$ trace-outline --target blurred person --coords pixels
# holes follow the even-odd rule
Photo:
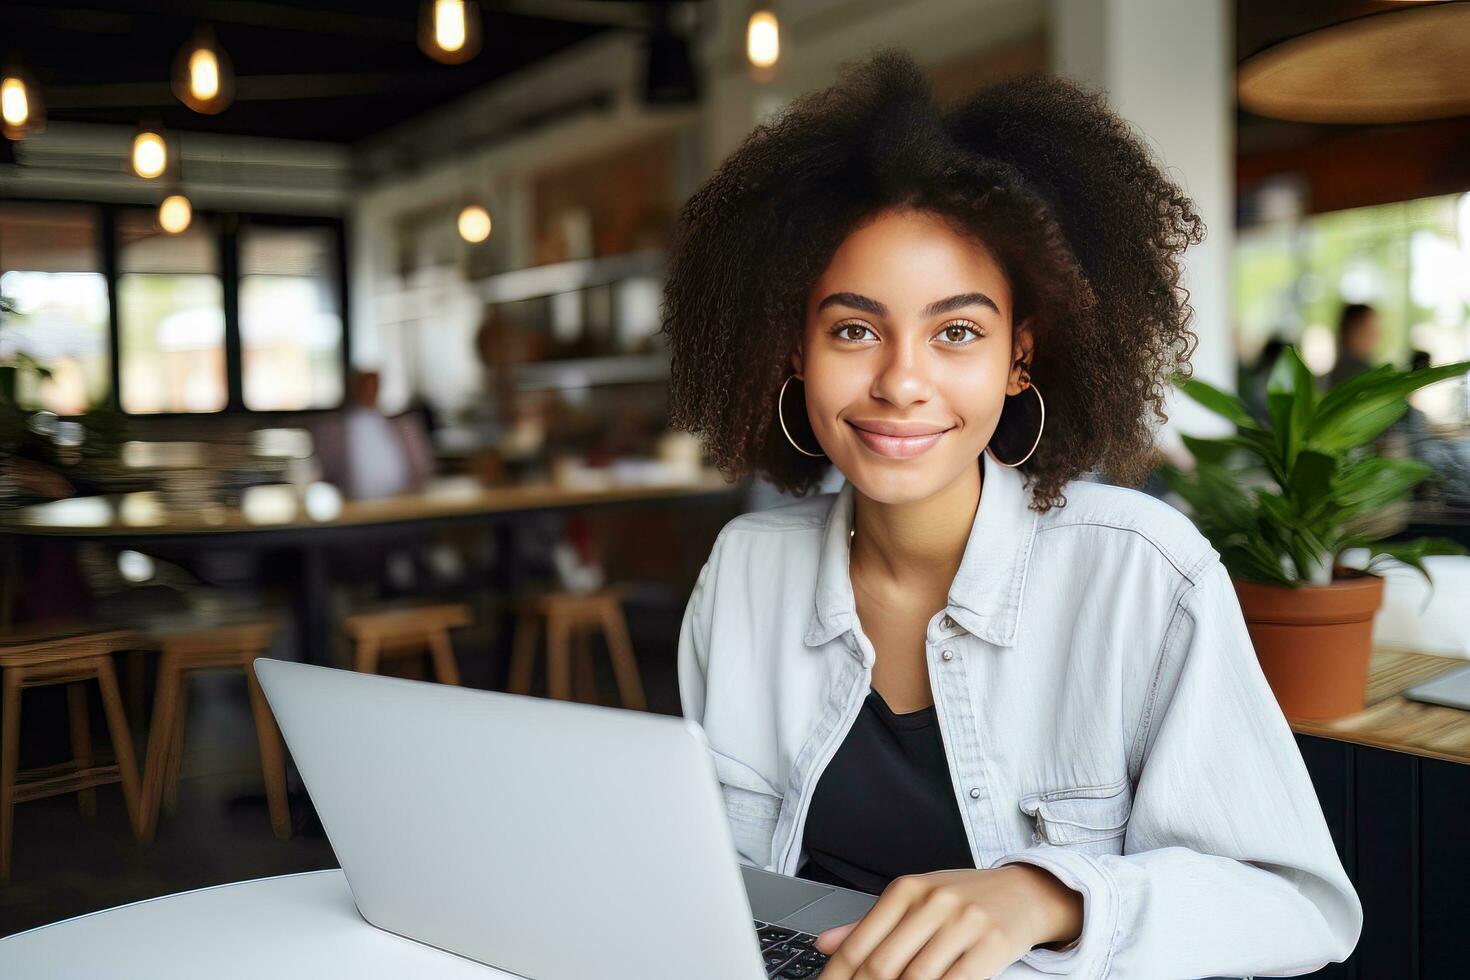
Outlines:
[[[665,283],[664,328],[672,343],[671,419],[701,437],[726,474],[759,473],[805,500],[735,518],[720,532],[686,607],[677,653],[682,708],[708,735],[738,854],[746,864],[881,895],[866,916],[818,936],[825,980],[878,976],[994,976],[1018,960],[1049,974],[1171,976],[1303,973],[1349,956],[1362,930],[1362,906],[1343,867],[1293,736],[1260,670],[1229,575],[1206,538],[1176,509],[1142,492],[1079,479],[1088,472],[1135,473],[1156,462],[1154,423],[1193,346],[1180,254],[1205,234],[1194,205],[1102,98],[1058,77],[1023,75],[942,110],[914,59],[891,49],[845,69],[834,87],[799,98],[752,133],[684,205]],[[812,494],[831,466],[845,478],[837,494]]]
[[[353,370],[348,380],[348,401],[340,411],[326,415],[312,426],[315,450],[324,480],[337,486],[347,499],[373,499],[420,490],[434,474],[434,458],[424,415],[414,410],[390,418],[379,409],[380,373],[373,370]]]
[[[1266,394],[1270,375],[1282,353],[1288,345],[1286,340],[1278,334],[1268,339],[1254,363],[1248,366],[1243,365],[1239,373],[1239,393],[1251,415],[1263,423],[1268,422]]]
[[[1371,305],[1360,303],[1353,303],[1345,305],[1339,317],[1337,352],[1335,363],[1328,376],[1327,387],[1332,388],[1374,367],[1375,352],[1380,338],[1380,325],[1377,311]]]
[[[1384,434],[1388,441],[1398,441],[1396,455],[1406,455],[1434,469],[1436,478],[1415,488],[1415,497],[1441,497],[1447,505],[1459,508],[1470,507],[1470,433],[1440,433],[1435,431],[1424,412],[1410,404],[1407,410]],[[1413,350],[1410,359],[1410,371],[1424,370],[1432,366],[1431,356],[1427,351]]]

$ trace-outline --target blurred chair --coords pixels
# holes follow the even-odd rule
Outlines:
[[[551,698],[571,700],[574,666],[577,685],[576,700],[596,701],[596,686],[590,647],[585,643],[591,632],[602,632],[610,657],[623,707],[646,710],[646,699],[621,604],[621,592],[614,587],[583,594],[566,591],[530,595],[521,599],[507,686],[510,693],[526,694],[530,693],[540,622],[545,619],[547,635],[547,692]],[[574,664],[572,641],[577,643]]]
[[[354,669],[360,672],[377,673],[385,660],[427,654],[431,660],[436,679],[441,683],[459,685],[460,677],[449,633],[451,629],[471,625],[473,618],[469,607],[459,602],[389,609],[350,615],[343,621],[344,630],[354,645]]]
[[[144,839],[140,818],[140,790],[136,760],[111,655],[114,651],[128,648],[134,635],[124,630],[34,640],[0,636],[0,779],[0,880],[10,877],[14,808],[17,803],[76,792],[81,813],[88,818],[96,816],[96,787],[120,782],[130,822],[139,841]],[[24,688],[66,684],[72,759],[56,765],[28,770],[19,770],[21,693]],[[98,681],[115,763],[101,766],[94,757],[85,682]]]
[[[153,636],[161,651],[153,715],[151,720],[140,807],[140,839],[151,842],[156,832],[159,815],[166,801],[171,812],[176,804],[186,709],[186,676],[189,671],[225,668],[238,669],[245,674],[257,738],[272,829],[277,838],[287,839],[292,835],[286,783],[284,746],[277,726],[254,673],[253,660],[268,650],[277,630],[273,622],[257,621],[160,632]]]

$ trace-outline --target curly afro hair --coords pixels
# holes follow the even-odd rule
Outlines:
[[[920,68],[905,52],[887,48],[863,63],[845,66],[836,85],[797,99],[771,123],[757,126],[681,209],[666,280],[662,316],[672,355],[671,416],[674,425],[701,435],[715,464],[732,477],[758,471],[787,492],[804,495],[821,480],[827,461],[801,455],[784,439],[775,411],[776,397],[803,334],[807,295],[846,236],[877,213],[901,207],[933,213],[992,250],[1014,293],[1013,327],[1032,317],[1032,378],[1046,397],[1047,423],[1038,449],[1021,468],[1038,511],[1065,504],[1064,484],[1094,469],[1122,482],[1140,482],[1153,464],[1153,432],[1146,408],[1161,422],[1171,375],[1187,376],[1195,342],[1179,256],[1204,237],[1204,226],[1190,198],[1154,163],[1141,139],[1096,95],[1058,78],[1034,74],[1003,82],[941,111]]]

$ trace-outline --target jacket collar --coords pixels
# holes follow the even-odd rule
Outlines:
[[[1028,507],[1032,497],[1019,470],[999,465],[982,453],[983,467],[981,496],[959,568],[950,587],[946,612],[956,623],[970,633],[993,644],[1007,647],[1014,643],[1026,575],[1039,515]],[[849,533],[854,517],[854,488],[846,480],[831,505],[821,539],[814,609],[804,640],[808,645],[819,646],[854,628],[858,622],[849,570]]]

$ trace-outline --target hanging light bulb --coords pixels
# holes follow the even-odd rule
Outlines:
[[[779,57],[779,24],[774,13],[767,9],[759,9],[751,14],[747,26],[747,56],[750,64],[758,68],[769,68],[775,65]]]
[[[204,114],[216,114],[229,107],[233,98],[233,72],[228,57],[218,43],[211,28],[203,27],[180,50],[175,60],[173,75],[172,89],[177,98],[192,110]]]
[[[419,46],[428,56],[444,64],[459,64],[472,59],[478,52],[480,45],[480,26],[478,5],[472,0],[422,0],[419,29]]]
[[[463,207],[458,216],[457,225],[460,236],[467,242],[473,244],[481,243],[489,237],[492,227],[491,217],[488,212],[483,206],[476,204],[471,204]]]
[[[135,174],[146,179],[153,179],[163,174],[167,166],[167,149],[163,137],[158,133],[150,129],[143,129],[135,136],[132,152],[132,167]]]
[[[192,219],[192,204],[183,194],[171,194],[161,202],[158,213],[159,226],[166,232],[175,235],[182,233],[190,226]]]
[[[30,117],[30,99],[25,83],[18,78],[6,76],[0,84],[0,110],[3,114],[4,123],[9,128],[20,129],[26,126]]]
[[[0,77],[0,129],[8,139],[17,140],[39,133],[44,129],[45,116],[38,92],[25,73],[18,68],[9,68]]]
[[[464,46],[466,39],[465,17],[463,0],[438,0],[434,6],[435,28],[435,40],[439,47],[446,51],[452,52],[457,51]]]

